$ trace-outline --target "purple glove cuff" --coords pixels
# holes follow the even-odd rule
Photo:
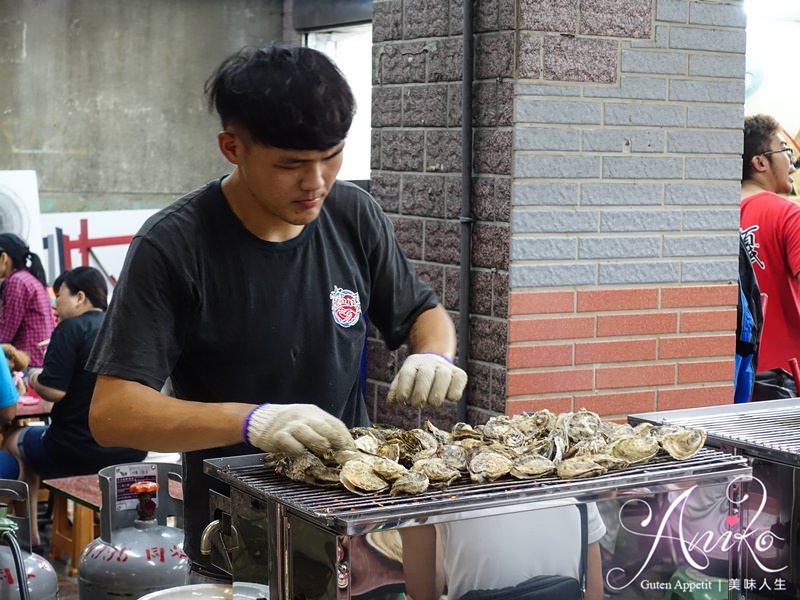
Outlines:
[[[434,352],[423,352],[419,354],[421,354],[432,355],[437,356],[443,359],[453,366],[453,360],[452,360],[448,357],[444,355]]]
[[[250,442],[248,434],[248,430],[251,419],[255,412],[260,408],[264,406],[268,405],[268,403],[264,403],[253,408],[248,414],[243,423],[242,428],[242,436],[244,443],[252,447],[254,447]]]

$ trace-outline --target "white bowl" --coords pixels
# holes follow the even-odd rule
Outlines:
[[[262,598],[269,599],[269,588],[263,585],[246,582],[236,582],[232,584],[197,584],[175,587],[158,591],[142,596],[139,600],[255,600]]]

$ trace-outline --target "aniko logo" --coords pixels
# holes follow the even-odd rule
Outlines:
[[[628,581],[625,570],[619,567],[611,568],[606,575],[606,582],[610,590],[622,590],[635,581],[651,563],[660,545],[672,544],[690,567],[702,572],[710,565],[710,553],[727,553],[732,550],[750,557],[764,573],[778,573],[787,569],[788,565],[767,565],[762,558],[776,543],[785,541],[767,528],[759,527],[759,521],[767,502],[766,487],[757,477],[750,480],[750,491],[761,493],[759,506],[744,527],[739,527],[739,506],[748,500],[749,493],[740,498],[734,497],[732,487],[743,477],[738,477],[726,486],[726,499],[733,514],[712,516],[718,523],[709,524],[708,519],[700,520],[692,514],[693,496],[699,493],[697,484],[688,488],[672,499],[661,514],[656,514],[648,500],[636,498],[627,501],[619,508],[619,520],[622,529],[639,538],[651,538],[650,546],[642,565]],[[644,529],[657,524],[656,532],[636,531],[627,526],[623,517],[626,510],[641,509],[643,506],[647,512],[639,524]],[[707,502],[699,502],[701,506]]]

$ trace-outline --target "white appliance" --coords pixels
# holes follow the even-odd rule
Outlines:
[[[9,171],[0,171],[0,233],[14,232],[27,242],[32,252],[36,253],[46,264],[46,259],[43,254],[43,247],[38,187],[36,172],[32,170],[13,170]]]

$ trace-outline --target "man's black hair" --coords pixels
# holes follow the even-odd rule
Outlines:
[[[210,110],[215,110],[220,117],[223,128],[229,125],[244,127],[255,143],[286,149],[324,151],[345,140],[355,111],[355,102],[352,92],[343,75],[329,58],[320,52],[309,48],[272,46],[263,48],[244,48],[226,59],[215,71],[205,85]]]
[[[57,294],[63,283],[65,284],[73,296],[82,290],[92,304],[94,308],[98,308],[104,311],[108,308],[108,291],[106,281],[100,271],[92,267],[85,267],[83,266],[62,272],[55,280],[53,286],[53,290]]]
[[[742,181],[749,179],[753,176],[752,158],[769,151],[773,136],[781,131],[781,127],[778,121],[774,117],[763,114],[758,114],[751,116],[747,116],[744,121],[744,139]],[[765,157],[771,161],[771,156]]]

